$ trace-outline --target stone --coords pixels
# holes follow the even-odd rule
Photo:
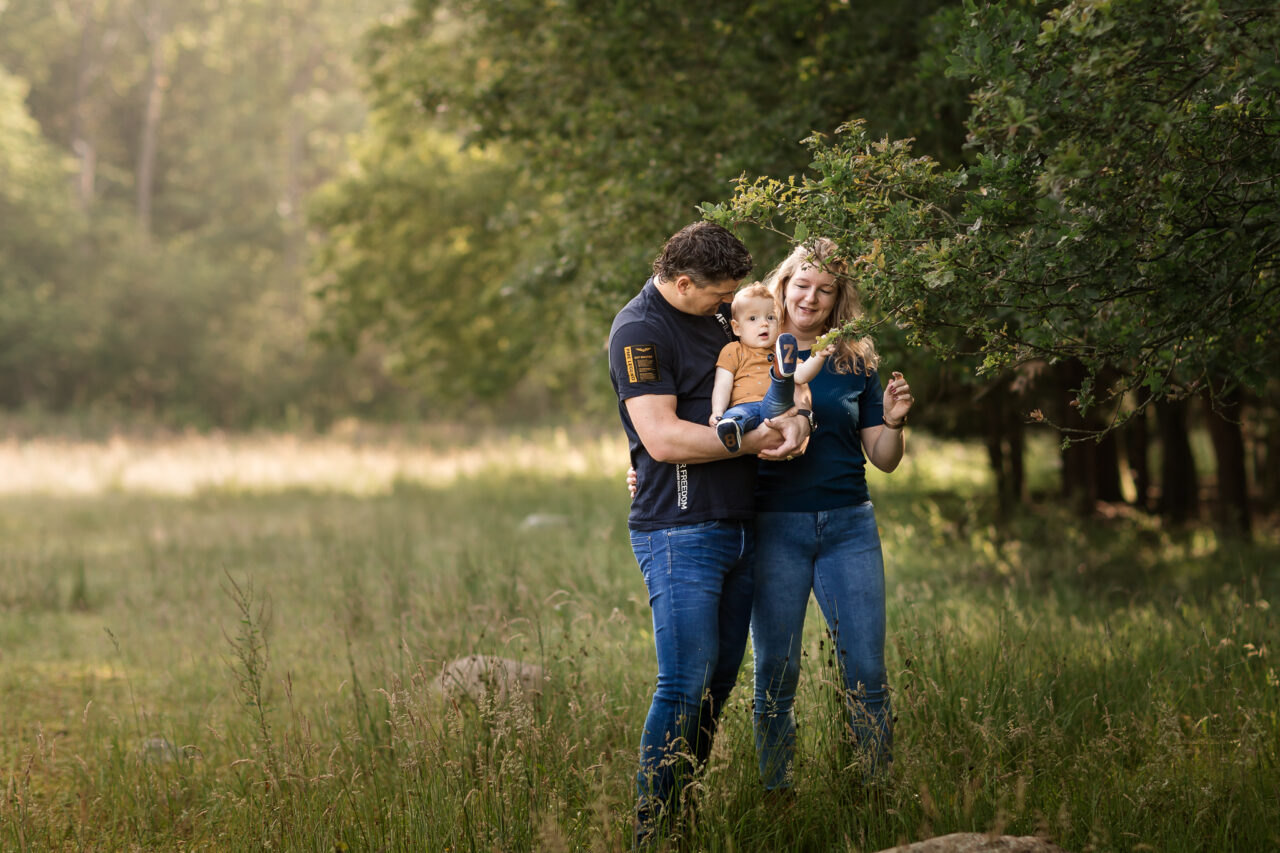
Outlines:
[[[538,528],[562,527],[568,524],[569,518],[565,515],[550,513],[533,513],[526,516],[521,522],[520,529],[527,530]]]
[[[1033,836],[1014,837],[1010,836],[995,836],[979,833],[955,833],[879,851],[882,853],[1066,853],[1060,847],[1045,839]]]
[[[542,667],[506,658],[476,654],[449,661],[443,669],[437,682],[444,696],[451,698],[468,698],[478,703],[493,689],[495,701],[504,702],[514,694],[538,695],[542,693],[545,676]]]
[[[137,753],[142,760],[151,763],[166,763],[174,761],[180,758],[187,759],[197,759],[201,757],[199,749],[195,746],[189,745],[179,747],[163,737],[151,737],[144,740],[137,748]]]

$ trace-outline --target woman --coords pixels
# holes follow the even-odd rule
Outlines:
[[[810,591],[814,593],[833,638],[841,670],[852,736],[865,757],[865,778],[885,769],[891,758],[891,713],[885,664],[885,584],[880,540],[865,480],[865,460],[886,472],[894,471],[904,454],[903,428],[913,401],[909,386],[897,372],[882,392],[874,343],[866,339],[842,341],[819,375],[809,384],[815,428],[805,453],[788,462],[760,462],[756,496],[755,594],[751,628],[755,665],[755,734],[761,778],[767,790],[789,794],[796,737],[792,708],[799,676],[803,628]],[[823,239],[799,247],[766,279],[780,305],[782,330],[795,336],[803,359],[821,335],[856,318],[862,310],[845,262],[836,256],[833,242]]]

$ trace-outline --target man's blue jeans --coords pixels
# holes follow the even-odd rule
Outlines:
[[[631,531],[631,543],[649,592],[658,662],[657,685],[642,734],[638,789],[638,817],[642,829],[651,828],[693,771],[708,756],[718,716],[735,682],[744,653],[749,628],[752,594],[751,554],[753,537],[751,522],[710,522],[655,531]]]
[[[867,779],[886,766],[891,758],[891,712],[884,655],[885,635],[885,587],[882,552],[872,504],[868,503],[824,512],[764,512],[756,514],[756,553],[753,561],[756,595],[751,619],[755,669],[755,736],[761,777],[767,789],[790,787],[796,739],[793,706],[800,670],[803,628],[811,589],[815,595],[833,639],[841,671],[853,740],[865,754]]]

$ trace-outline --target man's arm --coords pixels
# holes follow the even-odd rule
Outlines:
[[[676,413],[676,397],[672,395],[644,395],[628,398],[625,403],[632,425],[649,455],[657,461],[674,464],[694,464],[722,460],[731,456],[712,428],[680,419]],[[747,454],[793,452],[803,441],[804,435],[795,440],[796,427],[790,422],[803,421],[807,432],[807,421],[802,418],[778,418],[784,425],[782,431],[767,423],[743,435],[742,452]],[[765,458],[778,458],[771,455]]]

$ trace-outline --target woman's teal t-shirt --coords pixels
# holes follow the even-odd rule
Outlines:
[[[809,384],[817,429],[811,437],[806,453],[789,462],[760,462],[756,490],[756,511],[820,512],[863,503],[869,499],[865,476],[866,462],[860,438],[860,429],[883,424],[883,391],[877,371],[858,368],[864,372],[836,373],[830,358],[821,373]]]

